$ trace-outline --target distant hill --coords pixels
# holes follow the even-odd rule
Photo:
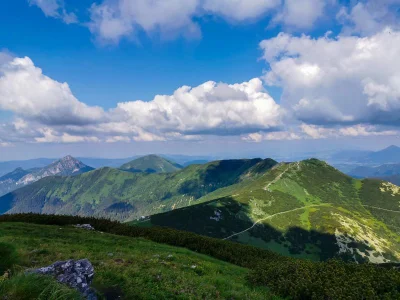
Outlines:
[[[358,150],[350,151],[343,151],[333,154],[329,159],[329,161],[336,164],[346,162],[352,164],[356,163],[359,164],[370,165],[387,164],[400,163],[400,147],[393,145],[379,151],[356,151]]]
[[[217,238],[227,239],[268,249],[287,255],[318,260],[323,260],[337,256],[360,262],[366,260],[374,263],[400,260],[400,188],[389,183],[372,179],[360,180],[351,178],[325,163],[314,158],[297,163],[281,163],[258,177],[244,177],[239,183],[215,191],[198,200],[203,203],[151,216],[150,220],[142,224],[171,227]]]
[[[395,175],[399,175],[400,173],[400,164],[386,164],[375,167],[361,166],[357,167],[347,173],[351,176],[359,178],[380,178]]]
[[[21,168],[26,170],[34,168],[41,168],[46,166],[54,161],[54,159],[50,158],[39,158],[37,159],[22,160],[4,161],[0,162],[0,176],[9,173],[18,168]]]
[[[34,170],[25,170],[21,168],[18,168],[13,171],[1,177],[0,178],[0,195],[3,195],[16,189],[17,188],[16,183],[19,180]]]
[[[77,157],[78,160],[85,164],[94,168],[109,167],[114,167],[116,168],[137,158],[139,157],[137,156],[131,156],[133,157],[125,158],[101,158],[81,157]]]
[[[218,189],[237,183],[243,178],[260,176],[277,163],[272,159],[243,159],[241,160],[231,160],[217,161],[201,165],[192,165],[173,173],[133,173],[111,168],[103,168],[72,177],[56,177],[52,176],[44,178],[28,186],[19,189],[0,198],[0,204],[3,203],[4,207],[0,214],[8,211],[13,213],[26,212],[66,214],[75,214],[93,216],[106,217],[122,221],[127,221],[177,208],[195,204],[198,199]]]
[[[136,159],[121,166],[120,169],[136,173],[140,172],[149,173],[167,173],[174,172],[183,168],[183,167],[165,158],[155,155],[148,155]]]
[[[40,168],[34,168],[26,170],[18,168],[11,172],[1,177],[0,178],[0,194],[1,196],[16,189],[37,181],[42,178],[49,176],[60,175],[68,176],[69,175],[76,175],[93,170],[93,168],[87,166],[78,160],[71,156],[67,156],[59,160],[53,162],[47,166]]]
[[[383,163],[381,164],[388,163],[400,163],[400,147],[399,147],[392,145],[382,150],[368,154],[366,157],[367,160],[376,163]]]

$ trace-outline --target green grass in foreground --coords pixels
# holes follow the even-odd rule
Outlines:
[[[94,266],[96,272],[93,286],[100,294],[108,296],[120,296],[124,299],[277,299],[266,287],[251,287],[247,282],[248,270],[186,249],[160,244],[140,238],[126,237],[77,229],[67,226],[54,226],[17,223],[0,223],[0,242],[11,244],[17,249],[18,255],[17,267],[13,268],[19,274],[28,268],[35,268],[45,266],[59,260],[88,258]],[[44,286],[52,286],[48,292],[54,291],[52,294],[22,298],[17,294],[26,291],[31,285],[21,283],[28,282],[35,282],[35,277],[13,275],[11,279],[0,281],[0,290],[2,295],[6,295],[8,300],[15,299],[76,299],[72,290],[59,288],[57,284],[49,278],[50,282]]]

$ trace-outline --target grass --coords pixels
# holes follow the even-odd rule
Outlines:
[[[19,257],[19,269],[34,268],[48,265],[59,260],[88,258],[94,266],[96,272],[93,286],[100,294],[121,295],[123,299],[277,299],[266,287],[250,287],[246,280],[249,270],[181,248],[156,243],[145,239],[124,237],[98,232],[87,231],[66,226],[59,226],[39,225],[20,223],[0,223],[0,241],[12,245],[17,249]],[[1,284],[1,288],[6,289],[10,295],[9,299],[26,299],[18,297],[23,285],[14,292],[16,286],[15,282],[34,282],[36,278],[30,278],[15,276]],[[50,298],[45,299],[76,299],[74,298]]]
[[[0,299],[14,300],[31,300],[35,299],[40,300],[83,300],[83,297],[76,291],[64,285],[59,283],[54,279],[50,277],[32,274],[29,275],[21,273],[8,279],[3,279],[0,283]]]

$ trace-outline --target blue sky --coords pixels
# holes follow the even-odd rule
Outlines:
[[[210,151],[225,153],[228,145],[236,155],[268,155],[267,148],[274,149],[272,155],[282,151],[344,148],[376,148],[399,143],[398,133],[400,105],[400,94],[395,83],[400,77],[396,63],[390,63],[400,50],[399,15],[400,0],[337,1],[333,0],[218,0],[158,1],[140,0],[13,0],[0,3],[0,133],[1,155],[6,159],[46,156],[57,157],[66,154],[115,157],[153,152],[206,154]]]

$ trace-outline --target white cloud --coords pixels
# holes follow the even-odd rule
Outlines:
[[[11,111],[20,116],[39,121],[44,124],[81,124],[92,123],[105,118],[104,111],[99,107],[90,107],[79,101],[74,97],[67,83],[60,83],[44,75],[41,69],[37,68],[29,58],[16,58],[4,64],[0,65],[0,109]]]
[[[196,37],[200,36],[200,30],[198,26],[192,19],[198,8],[198,4],[199,0],[188,0],[184,1],[174,0],[113,0],[111,1],[105,1],[99,5],[93,4],[91,8],[91,22],[89,25],[91,32],[97,36],[99,40],[105,43],[117,43],[122,37],[131,37],[138,29],[143,30],[148,34],[160,33],[165,37],[175,36],[180,34],[189,37]]]
[[[295,37],[291,35],[282,33],[274,38],[262,41],[260,45],[264,53],[263,57],[269,64],[270,69],[264,76],[265,82],[269,85],[277,85],[283,88],[282,105],[290,111],[300,120],[306,123],[317,124],[383,124],[400,125],[400,61],[398,57],[400,50],[400,32],[388,28],[370,37],[342,36],[335,38],[324,37],[314,38],[306,36]]]
[[[203,4],[203,8],[208,12],[219,15],[231,20],[240,21],[257,18],[261,16],[267,12],[279,6],[282,0],[217,0],[219,1],[211,0],[205,0]]]
[[[130,141],[152,141],[201,139],[203,135],[239,135],[252,132],[277,130],[281,126],[284,112],[266,92],[260,79],[256,78],[246,82],[231,85],[209,81],[196,87],[182,86],[171,95],[157,95],[153,100],[146,102],[140,100],[120,103],[113,109],[106,111],[99,107],[86,105],[75,98],[67,83],[60,83],[43,74],[41,69],[35,66],[29,57],[11,59],[0,66],[0,109],[14,113],[14,121],[0,125],[0,141],[15,143],[23,141],[65,143],[95,141],[101,140],[107,142]]]
[[[357,33],[366,36],[374,34],[382,30],[386,27],[389,26],[394,29],[399,29],[399,16],[398,12],[400,3],[400,0],[366,0],[362,1],[357,1],[353,6],[341,8],[336,17],[344,26],[343,33],[348,34]]]
[[[243,140],[248,141],[254,142],[269,141],[293,140],[298,140],[303,138],[302,136],[297,133],[293,132],[285,131],[279,131],[281,132],[276,132],[264,133],[260,132],[252,133],[242,137]]]
[[[63,0],[28,0],[29,5],[34,5],[40,8],[47,17],[51,17],[61,19],[67,24],[77,23],[78,22],[77,17],[74,13],[66,11]]]
[[[248,82],[230,85],[210,81],[193,88],[185,86],[178,89],[171,95],[158,95],[151,102],[135,101],[124,103],[119,103],[115,113],[125,115],[130,124],[139,124],[142,129],[151,132],[153,127],[157,123],[157,132],[176,132],[188,135],[208,134],[227,135],[259,130],[270,130],[280,126],[283,112],[270,96],[264,91],[261,80],[253,79]]]
[[[326,0],[285,0],[282,10],[279,14],[276,15],[273,22],[276,23],[282,23],[287,26],[302,29],[308,29],[312,27],[319,18],[323,15],[326,4],[332,1]]]
[[[107,0],[97,4],[93,4],[90,10],[91,14],[91,21],[89,24],[89,28],[94,35],[103,43],[117,43],[123,38],[131,38],[135,39],[137,32],[141,30],[150,36],[159,34],[164,38],[170,38],[178,36],[183,36],[187,38],[197,38],[201,36],[201,31],[196,19],[208,15],[214,15],[219,16],[229,21],[242,22],[258,18],[278,8],[282,0],[220,0],[218,1],[210,0]]]
[[[302,132],[308,137],[314,139],[322,139],[334,137],[348,137],[371,136],[395,136],[399,135],[399,131],[395,130],[378,130],[379,128],[372,126],[359,125],[342,127],[336,128],[330,128],[313,125],[302,124],[301,127]]]

